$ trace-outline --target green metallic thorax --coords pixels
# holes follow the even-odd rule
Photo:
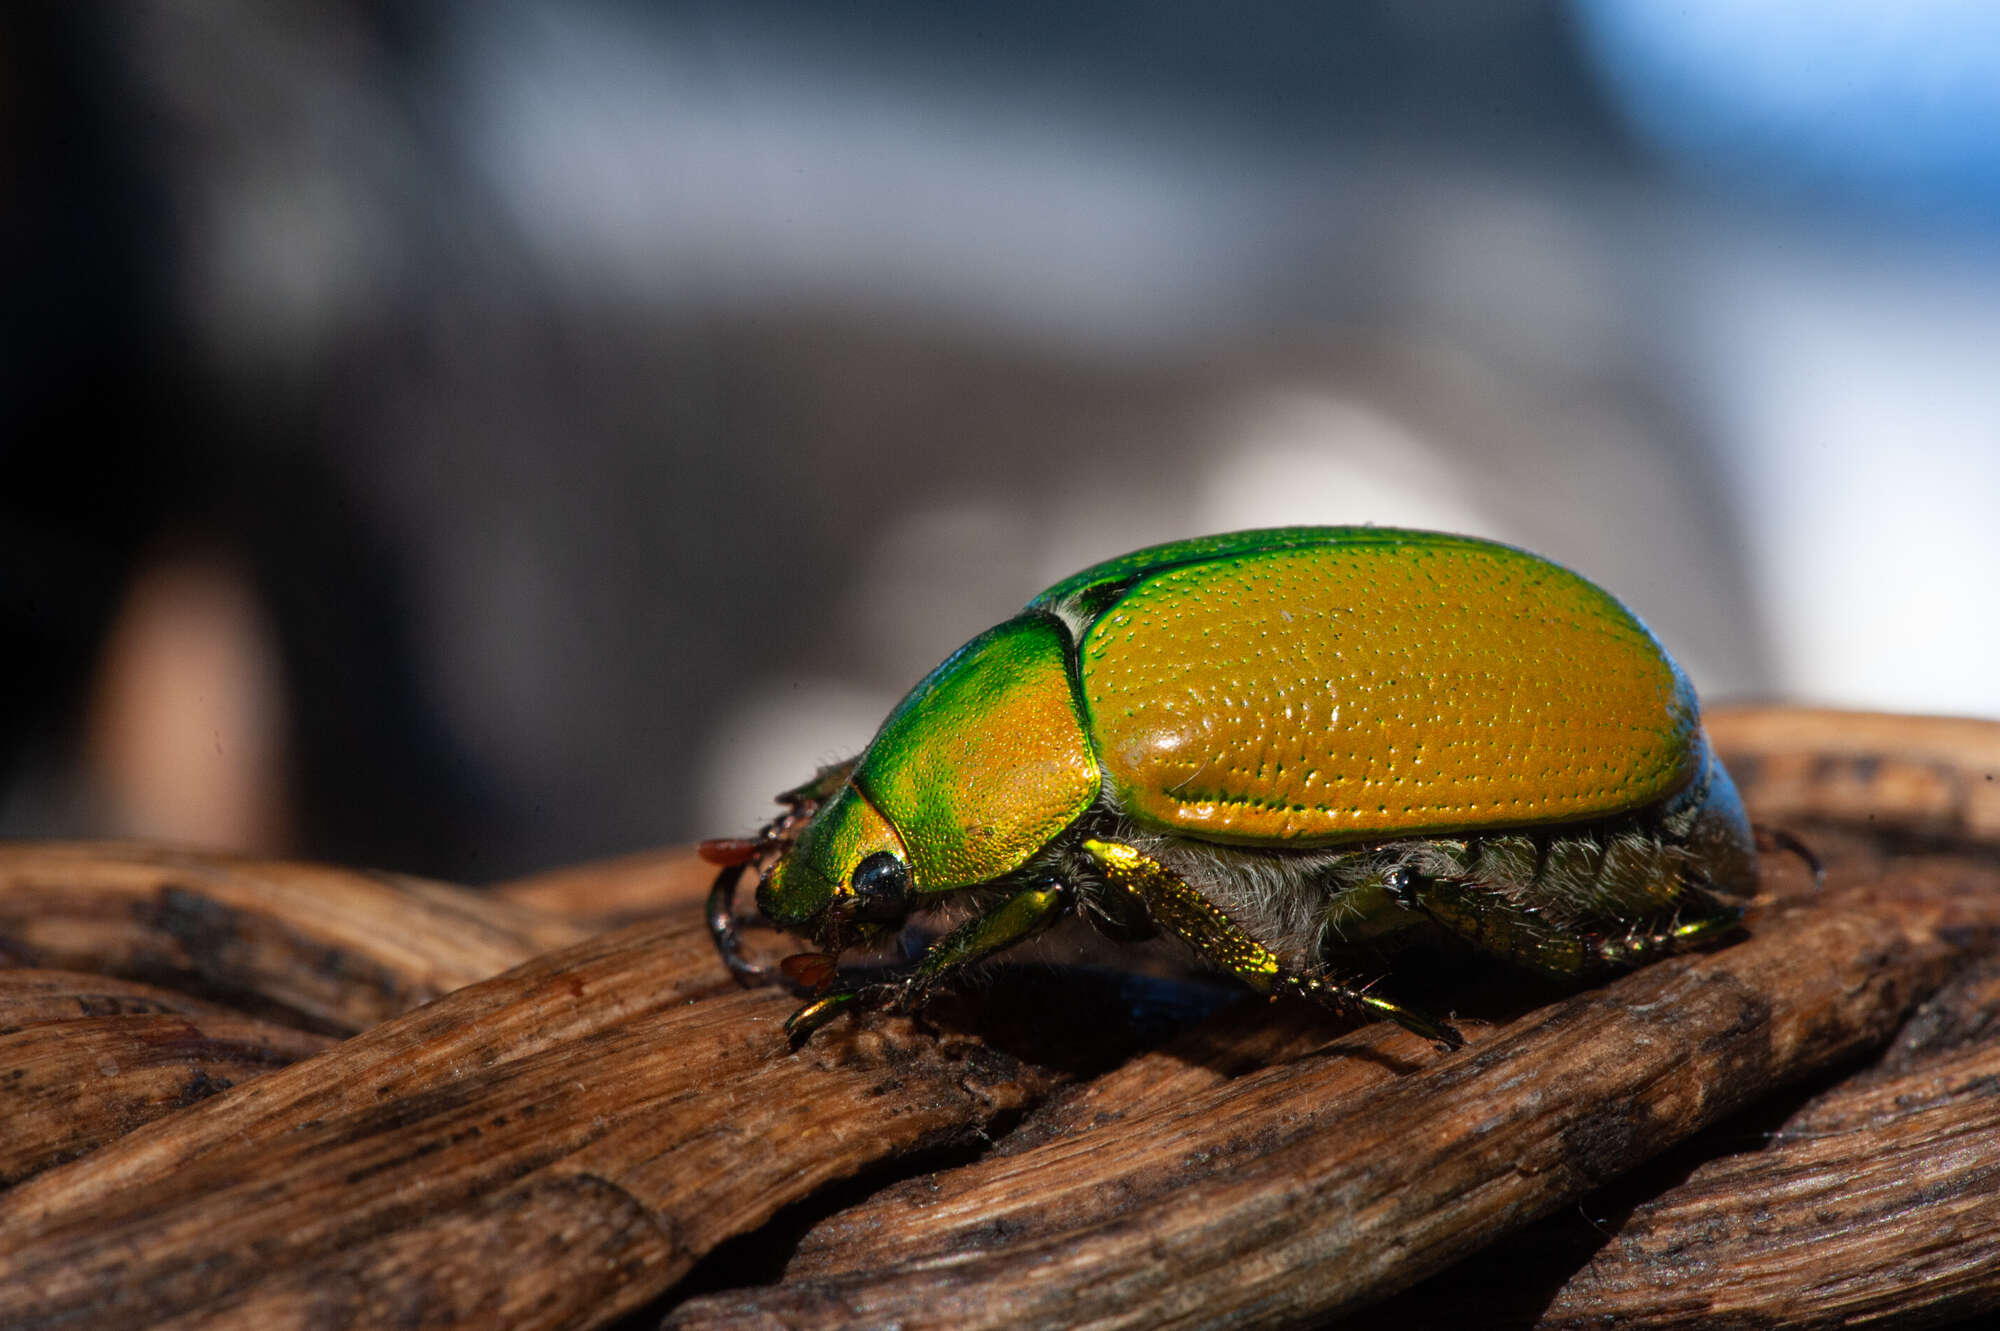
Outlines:
[[[891,715],[855,769],[853,783],[902,835],[917,891],[940,892],[995,880],[1018,868],[1051,841],[1097,799],[1101,780],[1076,697],[1068,634],[1058,620],[1031,613],[1001,625],[970,642],[918,685]]]

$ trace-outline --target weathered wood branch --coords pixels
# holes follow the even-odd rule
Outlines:
[[[1910,1038],[1876,1068],[1813,1099],[1783,1123],[1765,1148],[1703,1163],[1686,1181],[1639,1205],[1617,1227],[1611,1239],[1557,1292],[1536,1324],[1555,1329],[1617,1325],[1636,1328],[1763,1324],[1808,1327],[1854,1326],[1890,1318],[1942,1322],[2000,1310],[2000,1045],[1991,1027],[2000,997],[2000,971],[1988,965],[1939,996],[1905,1031]],[[1948,1022],[1962,1038],[1922,1041],[1919,1034]]]
[[[1195,1181],[1180,1169],[1185,1157],[1204,1161],[1199,1173],[1229,1172],[1246,1148],[1246,1137],[1269,1129],[1255,1114],[1277,1119],[1295,1108],[1289,1097],[1304,1094],[1322,1112],[1347,1097],[1438,1061],[1428,1044],[1388,1024],[1347,1032],[1318,1013],[1274,1009],[1254,1000],[1052,1103],[981,1162],[897,1184],[820,1222],[803,1235],[784,1273],[789,1282],[864,1271],[868,1280],[883,1268],[931,1258],[952,1257],[1078,1231],[1164,1200],[1179,1181]],[[1314,1055],[1310,1086],[1300,1085],[1300,1070],[1283,1064]],[[1469,1025],[1465,1033],[1475,1047],[1491,1038],[1493,1032]]]
[[[95,1208],[149,1205],[147,1188],[177,1195],[197,1161],[217,1150],[248,1151],[305,1123],[357,1114],[447,1088],[472,1070],[532,1056],[552,1047],[586,1040],[623,1022],[699,997],[734,989],[714,963],[713,952],[698,920],[635,927],[534,959],[495,981],[467,988],[377,1027],[313,1062],[291,1067],[201,1106],[199,1111],[133,1134],[64,1170],[0,1197],[0,1247],[75,1219],[81,1224],[113,1214]]]
[[[826,1183],[885,1160],[974,1138],[1038,1099],[1060,1078],[966,1037],[927,1035],[901,1019],[838,1032],[797,1056],[788,1055],[779,1025],[796,1001],[778,992],[739,992],[717,966],[700,920],[638,926],[550,955],[390,1022],[331,1051],[201,1104],[0,1198],[0,1324],[142,1325],[181,1315],[216,1325],[376,1325],[393,1316],[414,1325],[593,1325],[656,1295],[713,1246]]]
[[[587,930],[564,919],[460,889],[409,877],[304,864],[243,860],[125,844],[0,843],[0,956],[14,964],[124,976],[244,1004],[251,999],[267,1015],[304,1021],[333,1032],[352,1033],[583,936]]]
[[[640,852],[611,859],[555,869],[498,885],[490,891],[504,900],[595,928],[612,928],[698,905],[705,898],[717,868],[678,847]]]
[[[1343,1326],[1362,1328],[1484,1324],[1542,1328],[1767,1326],[1930,1325],[1972,1317],[2000,1306],[2000,1147],[2000,962],[1990,957],[1918,1008],[1880,1062],[1807,1099],[1784,1117],[1706,1134],[1659,1168],[1620,1182]]]
[[[171,992],[99,976],[32,970],[0,970],[0,1186],[7,1186],[120,1137],[147,1122],[328,1047],[330,1038],[254,1020]]]
[[[1949,972],[1965,929],[2000,929],[2000,875],[1989,871],[1843,892],[1838,902],[1774,911],[1747,941],[1709,956],[1675,959],[1526,1018],[1465,1051],[1368,1089],[1355,1090],[1350,1058],[1300,1060],[1021,1154],[966,1167],[935,1206],[913,1190],[871,1211],[866,1250],[887,1260],[866,1270],[690,1301],[670,1326],[1039,1326],[1304,1325],[1406,1285],[1590,1189],[1770,1090],[1886,1041],[1907,1011]]]
[[[2000,846],[2000,724],[1973,720],[1781,707],[1712,708],[1704,718],[1712,738],[1756,815],[1770,822],[1802,821],[1845,822],[1964,842]]]
[[[1447,1058],[1389,1027],[1344,1032],[1310,1012],[1239,1005],[1106,1072],[1135,1042],[1127,999],[1075,967],[1001,976],[928,1019],[839,1022],[794,1055],[775,1032],[792,999],[735,990],[716,963],[695,907],[711,871],[677,851],[558,871],[481,894],[384,875],[116,847],[0,846],[0,961],[95,975],[0,969],[0,1167],[34,1175],[0,1196],[0,1325],[595,1326],[634,1313],[730,1236],[754,1235],[702,1279],[748,1287],[686,1300],[670,1314],[678,1326],[1325,1324],[1603,1325],[1928,1323],[2000,1307],[1990,1183],[2000,1175],[1989,1086],[2000,1085],[1995,972],[1973,969],[1906,1015],[2000,933],[2000,823],[1989,806],[2000,770],[2000,726],[1761,709],[1710,716],[1757,818],[1806,834],[1832,871],[1818,894],[1793,856],[1767,856],[1767,901],[1743,940],[1551,1004],[1528,993],[1475,1007],[1471,1049]]]

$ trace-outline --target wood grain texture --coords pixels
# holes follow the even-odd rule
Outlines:
[[[787,1052],[780,1025],[796,1001],[778,992],[739,992],[716,965],[700,920],[634,927],[542,958],[393,1021],[324,1054],[193,1107],[0,1198],[0,1325],[147,1325],[179,1316],[203,1325],[426,1326],[597,1324],[657,1294],[714,1245],[833,1180],[897,1156],[972,1140],[1044,1095],[1059,1077],[967,1037],[924,1033],[903,1019],[844,1029],[797,1055]]]
[[[1582,1329],[1612,1320],[1631,1328],[1766,1324],[1820,1327],[1963,1319],[2000,1308],[2000,1041],[1992,1038],[2000,999],[2000,968],[1989,962],[1946,990],[1917,1014],[1880,1065],[1810,1100],[1777,1129],[1763,1148],[1705,1162],[1681,1183],[1635,1207],[1604,1246],[1563,1285],[1536,1322],[1541,1327]]]
[[[220,1150],[249,1150],[302,1124],[357,1114],[448,1088],[473,1069],[526,1058],[556,1046],[584,1041],[601,1032],[700,995],[734,990],[714,964],[712,948],[698,919],[636,927],[535,959],[490,983],[475,985],[377,1027],[321,1059],[261,1079],[155,1130],[136,1133],[55,1175],[0,1198],[0,1245],[122,1201],[144,1207],[148,1188],[174,1194],[198,1160]]]
[[[328,1047],[330,1038],[255,1020],[166,991],[103,977],[62,972],[0,970],[0,1187],[11,1185],[120,1137],[143,1124]]]
[[[358,1031],[555,947],[576,941],[588,930],[563,919],[449,886],[405,876],[305,864],[247,860],[117,843],[0,843],[0,956],[14,964],[119,975],[202,993],[240,1006],[255,999],[261,1012],[342,1034]]]
[[[178,991],[96,973],[0,966],[0,1032],[10,1032],[38,1024],[108,1016],[176,1014],[194,1018],[241,1018],[242,1014],[224,1005],[203,1000]],[[314,1051],[331,1042],[296,1031],[292,1033],[309,1041]]]
[[[1859,1325],[1926,1326],[1977,1318],[2000,1305],[1996,1203],[2000,1166],[1995,1104],[2000,963],[1989,956],[1916,1010],[1881,1060],[1770,1115],[1719,1127],[1659,1162],[1341,1326],[1351,1331],[1429,1326],[1678,1328]]]
[[[1072,1232],[1170,1197],[1185,1158],[1201,1158],[1227,1173],[1230,1142],[1259,1127],[1243,1107],[1289,1108],[1289,1097],[1304,1091],[1290,1062],[1312,1054],[1311,1101],[1322,1111],[1362,1090],[1415,1071],[1436,1058],[1426,1043],[1390,1025],[1349,1033],[1311,1012],[1274,1013],[1267,1004],[1252,1002],[1155,1052],[1142,1056],[1053,1103],[978,1163],[897,1184],[826,1219],[803,1234],[784,1274],[796,1281],[937,1257],[950,1257]],[[1492,1034],[1475,1027],[1466,1033],[1475,1046]]]

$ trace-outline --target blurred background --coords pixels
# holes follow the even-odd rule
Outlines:
[[[0,329],[0,835],[139,835],[481,880],[755,825],[774,791],[860,745],[906,687],[960,642],[1085,562],[1179,535],[1277,523],[1381,522],[1485,533],[1557,557],[1620,594],[1686,664],[1704,696],[2000,716],[2000,15],[1973,0],[1435,0],[1429,3],[932,3],[162,0],[98,5],[10,4],[0,16]]]

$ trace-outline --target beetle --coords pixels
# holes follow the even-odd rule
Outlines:
[[[1017,616],[975,637],[914,686],[861,754],[779,797],[785,810],[754,838],[704,843],[703,853],[721,865],[707,909],[721,957],[746,982],[769,976],[741,953],[733,900],[742,874],[755,863],[761,916],[821,949],[786,959],[782,972],[811,998],[785,1026],[795,1046],[845,1009],[914,1010],[936,987],[1076,911],[1114,940],[1171,934],[1209,966],[1266,995],[1303,997],[1351,1018],[1385,1017],[1447,1049],[1463,1043],[1454,1027],[1352,980],[1355,958],[1394,956],[1402,942],[1441,935],[1548,977],[1583,978],[1639,965],[1730,933],[1756,888],[1756,843],[1733,783],[1706,740],[1693,687],[1651,632],[1615,598],[1570,570],[1513,546],[1452,534],[1373,527],[1300,527],[1239,532],[1157,545],[1089,567],[1043,591]],[[840,970],[841,953],[897,937],[912,913],[968,898],[975,912],[886,979]]]

